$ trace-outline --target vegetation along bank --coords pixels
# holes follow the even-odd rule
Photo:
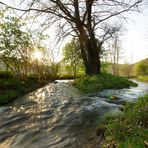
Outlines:
[[[147,148],[148,146],[148,100],[148,94],[147,94],[144,96],[139,98],[137,102],[135,103],[127,103],[122,113],[116,114],[113,115],[108,113],[103,117],[101,122],[97,130],[97,134],[102,137],[103,137],[103,143],[102,148]]]

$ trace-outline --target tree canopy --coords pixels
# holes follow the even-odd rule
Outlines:
[[[14,16],[5,16],[1,15],[0,28],[0,57],[7,67],[8,68],[16,74],[21,75],[27,74],[27,65],[28,59],[30,55],[27,53],[32,49],[31,46],[32,46],[30,34],[26,32],[21,28],[25,25],[21,22],[21,20]]]
[[[85,66],[86,74],[93,75],[101,72],[101,63],[100,59],[101,47],[104,42],[115,32],[119,30],[117,25],[113,25],[116,19],[114,18],[118,17],[118,20],[125,19],[124,13],[130,11],[137,11],[138,7],[142,0],[52,0],[48,0],[40,1],[42,0],[34,1],[36,0],[26,1],[20,1],[23,5],[19,9],[13,6],[9,6],[1,1],[0,3],[7,6],[7,7],[15,9],[21,11],[29,12],[31,11],[35,12],[35,17],[39,16],[44,15],[45,21],[43,21],[42,25],[45,24],[48,26],[56,22],[58,23],[59,31],[59,37],[64,37],[70,35],[77,36],[79,40],[82,58]]]

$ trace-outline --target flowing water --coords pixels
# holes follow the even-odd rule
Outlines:
[[[91,94],[84,96],[81,95],[76,88],[73,87],[71,81],[57,81],[54,83],[50,83],[46,86],[26,95],[23,97],[16,100],[12,103],[5,106],[0,106],[0,148],[99,148],[99,139],[96,135],[96,131],[95,131],[101,117],[106,113],[110,111],[115,111],[121,106],[122,102],[136,100],[137,97],[143,94],[148,91],[148,84],[138,82],[138,87],[128,89],[114,90],[106,90],[95,94]],[[113,95],[119,98],[118,100],[113,102],[109,102],[107,98],[109,95]]]

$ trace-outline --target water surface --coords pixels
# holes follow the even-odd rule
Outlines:
[[[93,94],[83,96],[79,93],[77,89],[73,87],[71,82],[67,81],[58,81],[55,83],[50,83],[46,86],[24,96],[16,100],[12,103],[5,106],[0,106],[0,148],[95,148],[99,148],[99,139],[96,135],[96,131],[95,131],[100,119],[103,115],[109,111],[115,110],[119,108],[120,103],[108,102],[107,96],[114,95],[120,97],[120,100],[128,101],[135,100],[138,96],[142,95],[148,91],[148,84],[138,82],[139,86],[135,88],[116,90],[107,90]]]

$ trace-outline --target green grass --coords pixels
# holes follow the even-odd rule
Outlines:
[[[136,77],[139,78],[137,79],[143,82],[148,82],[148,75],[144,75],[146,76],[140,76]]]
[[[92,76],[84,76],[80,78],[75,79],[75,85],[81,92],[86,93],[91,93],[96,92],[100,90],[107,89],[116,89],[127,88],[131,86],[137,86],[137,84],[131,81],[126,78],[122,77],[114,76],[110,74],[104,74],[106,73]]]
[[[146,144],[148,147],[148,94],[143,97],[140,97],[139,100],[135,103],[128,103],[125,107],[123,114],[118,114],[117,116],[109,115],[109,114],[103,117],[102,122],[99,126],[97,132],[100,135],[102,132],[104,135],[104,142],[102,148],[146,148]]]
[[[1,105],[4,104],[8,103],[17,98],[17,97],[19,93],[17,91],[13,90],[7,90],[3,92],[0,94],[0,103]]]

